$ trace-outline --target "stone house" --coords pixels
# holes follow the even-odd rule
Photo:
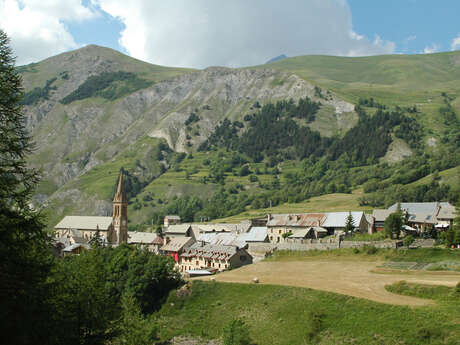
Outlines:
[[[164,227],[169,227],[167,226],[179,224],[181,223],[181,219],[180,216],[176,215],[166,215],[164,218]]]
[[[235,268],[252,263],[252,257],[245,249],[235,246],[211,244],[205,244],[200,241],[183,250],[183,251],[179,256],[178,264],[180,272],[185,273],[190,270],[210,268],[216,269],[219,271],[223,271],[231,268]]]
[[[139,246],[139,247],[147,249],[149,251],[154,252],[157,254],[159,253],[159,249],[163,244],[163,239],[155,233],[147,232],[139,232],[135,231],[133,232],[128,232],[128,244],[133,245]]]
[[[329,235],[333,235],[344,230],[346,226],[347,219],[350,214],[352,215],[354,226],[355,226],[354,231],[358,231],[363,233],[368,231],[368,223],[365,215],[363,211],[358,211],[354,212],[331,212],[326,214],[326,220],[320,225],[327,230]]]
[[[287,242],[287,233],[294,234],[300,231],[305,231],[310,228],[316,226],[322,226],[322,224],[326,218],[326,214],[322,213],[312,213],[308,214],[268,214],[267,219],[267,231],[270,243],[282,243]]]
[[[184,250],[192,245],[196,241],[190,237],[175,237],[171,239],[165,239],[165,243],[160,249],[160,253],[167,256],[172,256],[177,264],[179,262],[179,258],[181,254]]]

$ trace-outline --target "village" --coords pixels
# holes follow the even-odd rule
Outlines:
[[[404,215],[406,221],[396,239],[372,242],[376,247],[387,248],[399,248],[402,244],[401,238],[411,235],[415,238],[426,238],[447,231],[453,224],[456,213],[455,207],[446,202],[403,203],[395,204],[387,209],[376,209],[370,214],[360,211],[326,212],[290,214],[269,214],[265,217],[248,220],[233,224],[227,223],[182,223],[178,215],[166,215],[160,232],[146,232],[128,231],[128,202],[124,188],[123,176],[120,175],[113,203],[113,217],[91,216],[65,216],[55,227],[54,238],[56,250],[59,256],[76,255],[91,248],[90,242],[96,237],[105,245],[117,246],[124,243],[146,249],[160,255],[170,256],[174,259],[177,269],[185,276],[208,275],[254,263],[279,250],[325,250],[358,247],[371,244],[370,242],[346,240],[352,233],[363,233],[372,234],[384,231],[385,220],[399,209]],[[433,240],[423,243],[429,246],[435,244]]]

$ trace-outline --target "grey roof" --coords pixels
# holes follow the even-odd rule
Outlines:
[[[176,237],[174,238],[173,238],[167,243],[160,248],[160,250],[165,251],[171,251],[175,252],[179,251],[188,246],[192,244],[195,241],[190,237]]]
[[[179,234],[186,234],[187,232],[191,227],[191,225],[186,223],[182,224],[170,225],[166,228],[165,233],[166,234],[170,233]]]
[[[55,227],[55,229],[73,229],[90,230],[94,230],[94,231],[98,229],[102,231],[107,231],[112,223],[112,217],[90,216],[65,216]]]
[[[456,211],[455,207],[448,203],[440,203],[441,205],[441,207],[437,216],[438,219],[454,219],[456,216]]]
[[[247,242],[264,242],[266,239],[268,235],[267,234],[267,227],[253,227],[248,231],[250,232],[243,233],[238,235],[238,239]]]
[[[79,243],[75,243],[63,249],[64,252],[71,252],[75,249],[81,247],[85,248],[86,249],[90,249],[90,245],[89,244]]]
[[[309,229],[300,229],[296,231],[293,231],[295,232],[288,237],[290,238],[305,238],[307,234],[311,231],[312,228],[307,228]]]
[[[446,202],[404,202],[400,204],[402,210],[407,210],[409,214],[423,213],[426,214],[437,214],[438,210],[438,207],[442,208],[451,209],[455,209],[450,203]],[[395,212],[397,209],[397,202],[391,206],[387,209]]]
[[[246,247],[246,242],[239,239],[239,237],[236,233],[220,232],[215,233],[203,233],[198,236],[197,240],[210,244],[217,245],[232,245],[237,247],[242,248]]]
[[[319,226],[324,222],[326,215],[323,213],[303,213],[301,214],[269,214],[268,219],[267,226],[271,227],[278,226],[301,227]]]
[[[238,232],[238,224],[237,224],[215,223],[213,224],[199,224],[197,225],[200,230],[201,233],[206,232]]]
[[[415,223],[419,223],[436,224],[436,219],[435,215],[431,214],[421,213],[419,213],[415,214],[410,214],[407,221]]]
[[[350,213],[350,212],[330,212],[332,213],[327,213],[327,218],[325,222],[320,226],[325,227],[329,227],[338,228],[345,227],[346,223],[346,220]],[[364,212],[362,211],[359,211],[355,212],[351,212],[351,216],[352,215],[355,227],[359,227],[359,226],[361,222],[363,216],[364,218]]]
[[[218,244],[208,244],[202,245],[202,242],[196,242],[191,246],[186,249],[180,256],[187,257],[193,257],[197,256],[209,258],[214,259],[223,259],[228,260],[240,251],[244,251],[249,257],[251,255],[245,251],[235,246],[224,245]]]
[[[394,213],[394,211],[383,209],[374,209],[372,213],[372,215],[375,219],[376,222],[384,222],[389,215],[393,213]]]
[[[152,244],[155,239],[157,238],[157,234],[156,233],[144,232],[139,232],[135,231],[133,232],[128,232],[128,243],[131,244]]]

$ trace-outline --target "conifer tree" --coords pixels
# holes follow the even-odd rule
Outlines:
[[[21,78],[15,71],[14,60],[7,35],[0,29],[0,307],[0,333],[7,339],[9,344],[46,343],[48,327],[46,321],[49,314],[46,310],[47,288],[45,281],[49,271],[51,260],[47,237],[44,231],[44,226],[38,213],[29,206],[31,194],[38,180],[38,173],[26,165],[26,158],[33,148],[25,127],[25,120],[20,103],[22,95]]]

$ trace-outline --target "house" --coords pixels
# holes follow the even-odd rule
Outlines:
[[[79,243],[75,243],[69,246],[68,246],[62,250],[64,256],[75,255],[80,255],[83,251],[91,249],[89,244]]]
[[[324,237],[328,235],[328,231],[325,228],[318,226],[314,227],[311,227],[307,229],[303,229],[298,231],[287,237],[287,242],[300,243],[306,243],[306,240],[311,239],[318,239]]]
[[[418,224],[423,224],[419,221],[424,217],[430,221],[435,220],[435,224],[444,224],[450,226],[453,224],[453,221],[456,216],[456,212],[455,207],[448,202],[404,202],[399,204],[402,211],[406,211],[409,215],[419,215],[417,221]],[[398,207],[397,202],[387,209],[396,212]],[[428,215],[432,216],[428,219],[427,217]]]
[[[409,214],[407,221],[408,225],[411,227],[413,227],[419,231],[423,232],[427,231],[431,231],[435,226],[437,224],[436,217],[436,216],[432,214],[422,213],[419,213],[415,214]]]
[[[356,212],[332,212],[326,214],[326,220],[320,225],[328,230],[328,234],[332,235],[336,233],[345,229],[348,216],[351,214],[352,216],[355,227],[354,231],[364,232],[368,232],[368,223],[364,214],[361,210]]]
[[[389,210],[383,209],[374,209],[372,215],[374,219],[374,223],[373,232],[379,232],[384,231],[384,225],[385,221],[388,217],[391,214],[395,212]]]
[[[181,223],[181,218],[177,215],[166,215],[164,218],[164,227],[169,227],[167,226],[179,224]]]
[[[159,252],[159,244],[163,245],[163,239],[155,233],[147,232],[139,232],[135,231],[133,232],[128,232],[128,244],[132,245],[136,245],[142,248],[145,248],[150,251],[154,252],[158,254]],[[158,238],[162,239],[158,241],[155,240]]]
[[[184,224],[180,224],[170,225],[162,231],[166,240],[168,240],[177,237],[195,237],[195,233],[192,230],[191,224],[185,223]]]
[[[261,243],[268,242],[268,236],[267,227],[265,226],[253,226],[248,232],[242,233],[238,235],[238,239],[247,243]]]
[[[165,244],[160,248],[160,253],[161,253],[168,256],[172,256],[174,259],[176,263],[178,263],[180,254],[188,247],[192,245],[195,241],[193,238],[189,237],[173,237],[175,238],[165,240]]]
[[[235,268],[252,263],[252,257],[245,249],[235,246],[212,244],[205,244],[199,241],[187,248],[180,254],[178,263],[180,272],[186,273],[187,271],[200,269],[211,268],[217,269],[219,271]]]
[[[128,202],[124,187],[123,174],[120,174],[115,195],[113,201],[113,212],[112,217],[94,216],[65,216],[55,227],[55,238],[73,238],[75,242],[87,242],[97,233],[111,244],[116,244],[127,243],[128,239],[128,219],[127,208]]]
[[[215,233],[203,233],[198,235],[197,241],[202,242],[206,244],[219,245],[227,245],[236,246],[239,248],[247,248],[247,243],[239,239],[239,235],[235,233],[223,232],[219,232]]]
[[[326,218],[326,214],[322,213],[313,213],[309,214],[267,214],[267,231],[270,243],[281,243],[286,242],[286,234],[295,234],[299,231],[308,229],[314,226],[322,226],[322,224]]]

